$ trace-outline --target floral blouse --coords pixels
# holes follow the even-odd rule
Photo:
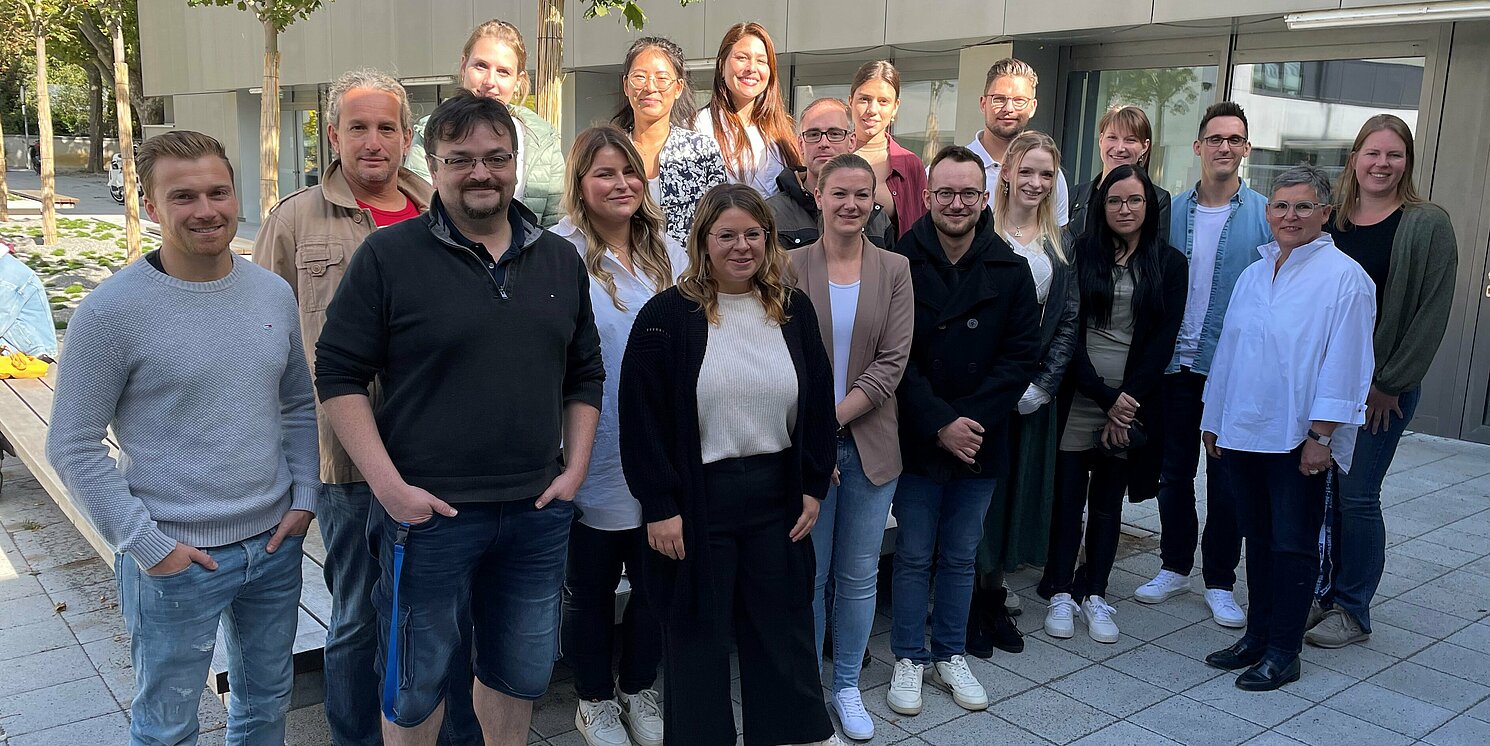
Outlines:
[[[697,205],[705,193],[711,188],[726,181],[724,161],[717,144],[711,137],[673,125],[659,155],[660,206],[667,220],[667,235],[682,245],[686,246]]]

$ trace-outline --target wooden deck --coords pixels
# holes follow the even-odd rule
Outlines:
[[[45,458],[45,444],[53,400],[54,367],[45,379],[5,379],[0,386],[0,429],[32,474],[106,563],[113,567],[115,548],[97,531],[80,506],[74,502],[59,476]],[[322,572],[326,554],[318,528],[313,525],[306,539],[302,567],[304,585],[300,602],[299,627],[293,650],[296,675],[294,705],[299,706],[321,700],[322,652],[330,619],[331,602]],[[207,685],[217,694],[224,695],[228,690],[226,650],[220,635]],[[107,442],[112,456],[118,456],[117,445],[111,432]]]
[[[77,206],[81,201],[77,198],[59,194],[54,194],[53,199],[54,206],[59,209],[69,209]],[[8,189],[9,193],[38,203],[42,202],[42,193],[38,190]]]

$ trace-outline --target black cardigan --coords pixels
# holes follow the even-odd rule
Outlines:
[[[644,521],[651,523],[682,515],[686,557],[676,562],[653,551],[643,574],[660,619],[704,622],[713,603],[706,532],[709,504],[702,463],[697,405],[697,383],[708,340],[708,326],[704,312],[674,286],[652,298],[640,311],[631,332],[622,365],[618,406],[621,460],[628,487],[641,504]],[[797,417],[792,432],[791,461],[800,467],[787,474],[789,493],[825,499],[836,456],[832,371],[812,303],[804,292],[793,289],[787,305],[788,321],[781,327],[798,379]],[[813,569],[811,552],[793,552],[790,560],[793,578],[810,603]],[[800,501],[788,500],[791,522],[800,515]]]

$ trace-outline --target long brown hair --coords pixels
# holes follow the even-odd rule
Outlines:
[[[585,262],[589,275],[603,286],[617,309],[624,312],[628,309],[618,296],[614,274],[601,265],[607,248],[595,229],[583,199],[583,178],[592,167],[597,154],[606,147],[613,147],[621,153],[642,183],[639,207],[630,219],[629,237],[631,258],[641,273],[652,280],[654,290],[660,291],[672,286],[675,273],[665,243],[665,221],[662,211],[647,191],[645,165],[626,134],[612,126],[607,125],[588,128],[577,135],[568,155],[564,191],[564,207],[570,219],[585,237],[587,243]]]
[[[746,123],[741,122],[726,84],[725,69],[732,47],[748,34],[760,39],[766,50],[770,80],[765,90],[755,99],[750,122],[760,129],[763,140],[779,149],[782,160],[790,167],[802,166],[802,161],[796,143],[795,125],[787,111],[780,89],[776,52],[773,41],[763,26],[756,22],[736,23],[728,29],[722,39],[715,61],[711,101],[709,107],[714,138],[719,143],[726,166],[732,175],[742,178],[756,157],[745,129]]]
[[[491,19],[477,26],[471,33],[462,49],[457,78],[458,82],[464,79],[465,66],[469,59],[475,43],[484,38],[490,38],[499,43],[509,46],[518,59],[517,81],[513,90],[511,105],[520,102],[526,97],[530,81],[527,72],[528,57],[524,41],[520,31],[512,23],[499,19]]]
[[[1055,176],[1048,191],[1036,210],[1036,221],[1039,231],[1036,237],[1046,242],[1051,248],[1056,258],[1066,263],[1060,226],[1056,218],[1055,207],[1058,184],[1056,180],[1060,178],[1060,152],[1052,138],[1045,133],[1033,130],[1026,130],[1010,142],[998,183],[991,188],[994,193],[993,205],[994,227],[1002,231],[1009,223],[1010,186],[1003,181],[1003,174],[1008,173],[1013,184],[1025,155],[1034,150],[1046,150],[1052,157]]]
[[[1397,196],[1405,205],[1420,204],[1426,201],[1415,189],[1412,175],[1415,165],[1414,139],[1411,131],[1405,121],[1395,115],[1382,113],[1369,118],[1363,125],[1354,141],[1337,189],[1338,206],[1335,217],[1335,223],[1339,229],[1348,231],[1352,226],[1350,217],[1360,200],[1360,188],[1355,173],[1356,159],[1367,138],[1378,131],[1388,130],[1397,135],[1405,144],[1406,168],[1397,186]]]
[[[786,305],[792,289],[784,277],[788,258],[778,239],[773,214],[759,193],[749,185],[725,183],[711,188],[699,202],[688,240],[689,268],[680,276],[678,286],[681,294],[697,303],[709,323],[718,325],[718,283],[711,273],[707,241],[714,224],[727,209],[736,208],[743,210],[759,223],[764,231],[766,244],[763,263],[752,279],[752,292],[763,305],[768,318],[779,325],[787,321]]]

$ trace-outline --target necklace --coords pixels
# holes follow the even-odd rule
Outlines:
[[[1022,233],[1023,229],[1030,227],[1031,224],[1025,224],[1020,226],[1016,226],[1013,232],[1013,236],[1017,238],[1022,237]]]

